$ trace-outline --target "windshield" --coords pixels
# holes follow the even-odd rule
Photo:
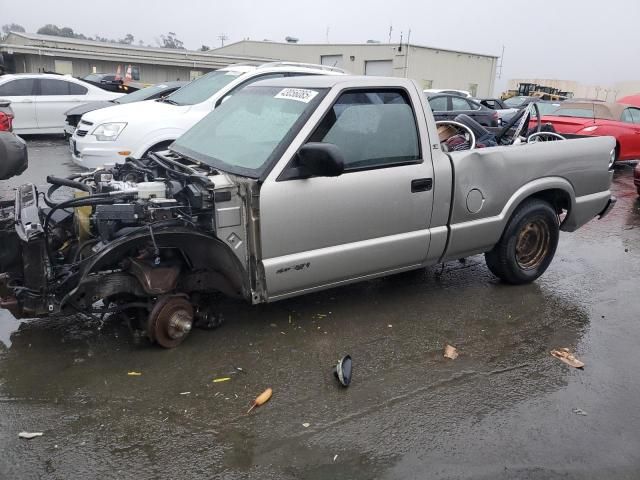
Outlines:
[[[169,102],[179,105],[192,105],[200,103],[206,100],[232,81],[242,74],[242,72],[234,71],[213,71],[195,80],[179,89],[167,97]]]
[[[98,82],[101,80],[104,75],[105,74],[90,74],[84,77],[83,76],[83,80],[89,81]]]
[[[238,92],[209,114],[172,144],[171,149],[185,156],[225,171],[255,178],[259,177],[268,165],[268,161],[278,146],[289,135],[295,135],[298,129],[293,126],[302,124],[307,115],[311,113],[323,95],[318,95],[323,89],[309,89],[251,86]]]
[[[512,108],[516,108],[525,105],[523,104],[527,101],[528,97],[519,96],[515,96],[505,100],[504,102],[508,107]]]
[[[555,111],[554,116],[572,117],[585,118],[595,118],[595,113],[593,108],[562,108],[562,107]]]
[[[114,101],[121,104],[124,104],[146,100],[155,95],[166,89],[168,85],[162,84],[156,85],[141,89],[118,98]]]
[[[554,112],[560,107],[560,103],[537,103],[540,114],[541,115],[548,115]]]

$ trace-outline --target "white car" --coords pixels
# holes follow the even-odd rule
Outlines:
[[[258,66],[234,65],[211,72],[184,86],[165,98],[109,107],[84,114],[70,140],[70,147],[74,163],[86,168],[95,168],[112,163],[123,163],[126,157],[140,158],[150,151],[164,150],[170,144],[238,90],[254,82],[265,79],[291,76],[345,74],[341,69],[319,65],[284,62],[275,62]]]
[[[110,100],[120,97],[121,93],[108,92],[92,85],[72,77],[53,74],[8,74],[0,77],[0,98],[10,100],[15,117],[13,124],[14,132],[18,134],[63,134],[66,119],[65,112],[71,108],[88,102]]]

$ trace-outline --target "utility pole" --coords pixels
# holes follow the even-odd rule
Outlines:
[[[224,47],[224,43],[227,39],[228,41],[228,36],[227,36],[223,33],[217,37],[221,42],[221,47]]]
[[[500,58],[500,63],[497,67],[498,72],[497,77],[499,79],[501,79],[502,74],[503,70],[503,63],[505,48],[504,44],[502,47],[502,52]]]
[[[392,24],[391,24],[389,29],[388,42],[390,45],[391,43],[392,33],[393,29]]]

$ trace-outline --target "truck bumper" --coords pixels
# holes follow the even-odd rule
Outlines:
[[[598,219],[601,219],[605,217],[611,210],[615,205],[617,201],[616,197],[612,195],[607,202],[607,203],[605,207],[598,215]]]

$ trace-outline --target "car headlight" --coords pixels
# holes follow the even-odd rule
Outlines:
[[[115,122],[111,123],[106,123],[102,124],[95,128],[92,134],[100,141],[112,141],[116,140],[119,135],[128,123],[124,122],[120,123]]]
[[[609,169],[613,168],[616,158],[616,149],[614,148],[610,153],[609,165],[608,166]]]

